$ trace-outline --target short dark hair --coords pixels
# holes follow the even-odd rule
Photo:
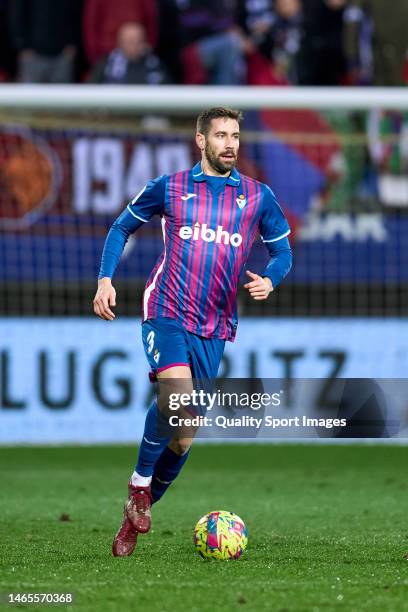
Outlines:
[[[240,124],[243,118],[243,114],[241,111],[223,107],[214,107],[209,109],[208,109],[201,112],[197,119],[197,132],[207,135],[209,131],[212,119],[223,118],[227,118],[236,120]]]

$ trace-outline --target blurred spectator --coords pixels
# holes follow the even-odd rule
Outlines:
[[[408,47],[408,36],[407,32],[408,16],[408,0],[400,0],[392,3],[385,0],[369,0],[368,7],[372,17],[374,30],[373,41],[374,69],[374,85],[393,86],[401,85],[404,80],[404,71],[405,57]]]
[[[15,65],[15,55],[10,38],[9,27],[9,19],[8,10],[9,0],[0,0],[0,81],[5,81],[10,79],[10,77],[14,76],[16,66]]]
[[[155,51],[165,67],[171,81],[175,83],[183,83],[183,71],[180,57],[181,49],[181,41],[182,37],[179,10],[177,4],[177,0],[160,0],[158,4],[158,10],[159,14],[158,21],[158,31],[159,29],[158,42]]]
[[[299,84],[306,85],[327,86],[340,84],[347,71],[347,65],[344,47],[344,12],[348,0],[303,0],[303,9],[304,21],[301,47],[299,57]]]
[[[244,71],[242,42],[237,30],[235,22],[235,0],[176,0],[179,12],[180,24],[183,38],[182,47],[182,59],[184,71],[184,82],[190,84],[235,85],[242,81]]]
[[[274,20],[274,0],[259,0],[254,2],[253,0],[237,0],[237,8],[238,22],[241,27],[255,39],[255,38],[262,42],[263,35],[268,32]]]
[[[117,36],[120,26],[125,23],[136,22],[142,24],[146,32],[148,42],[151,48],[155,48],[157,41],[157,9],[156,0],[85,0],[85,5],[83,26],[84,46],[90,65],[94,64],[114,49],[117,43]]]
[[[124,23],[119,30],[117,47],[105,58],[98,62],[90,78],[90,83],[109,84],[133,84],[160,85],[166,82],[165,72],[158,57],[153,54],[147,43],[145,29],[138,23]]]
[[[347,62],[347,74],[344,82],[349,85],[371,85],[373,82],[373,52],[372,48],[373,36],[373,22],[369,10],[369,0],[353,0],[345,11],[344,15],[345,23],[344,41],[345,45],[345,51]]]
[[[246,35],[246,48],[248,55],[248,83],[253,84],[278,84],[297,83],[297,57],[300,45],[301,26],[302,14],[300,0],[264,0],[254,3],[250,0],[239,0],[239,7],[238,20]]]
[[[13,0],[10,4],[10,24],[13,43],[18,53],[19,81],[27,83],[31,82],[42,83],[63,83],[72,81],[74,74],[74,59],[79,38],[81,9],[82,5],[81,0],[17,0]]]

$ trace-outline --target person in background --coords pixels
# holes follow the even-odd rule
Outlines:
[[[8,18],[9,10],[10,0],[0,0],[0,82],[7,81],[14,77],[15,71],[16,70],[15,53],[10,39],[9,24],[9,16]]]
[[[238,6],[238,22],[243,32],[248,59],[248,84],[278,84],[297,83],[297,60],[300,44],[302,9],[300,0],[261,0],[255,4],[249,0],[240,0]]]
[[[72,82],[74,77],[74,63],[76,51],[80,36],[80,27],[82,4],[82,0],[17,0],[13,0],[9,5],[10,29],[13,45],[18,55],[18,66],[19,80],[24,83],[65,83]]]
[[[158,4],[158,26],[159,32],[158,39],[158,43],[155,49],[156,53],[165,67],[170,79],[174,83],[183,83],[183,72],[181,58],[181,42],[182,36],[179,11],[177,3],[177,0],[161,0]]]
[[[374,25],[369,5],[369,0],[352,0],[345,11],[344,16],[345,23],[344,30],[344,41],[347,66],[347,73],[344,84],[356,86],[372,85],[374,77],[373,54],[373,43]]]
[[[138,23],[124,23],[119,30],[117,40],[117,47],[109,54],[97,63],[88,82],[102,84],[124,84],[157,85],[164,84],[167,80],[165,71],[158,57],[153,54],[146,40],[146,34],[142,25]]]
[[[158,32],[157,21],[157,7],[156,0],[85,0],[83,24],[83,37],[85,52],[91,67],[108,54],[116,47],[119,28],[125,23],[139,23],[145,28],[147,40],[153,50],[157,43]]]
[[[242,41],[235,21],[236,13],[235,0],[176,0],[179,13],[179,21],[183,39],[181,57],[184,73],[184,83],[189,84],[236,85],[241,84],[244,74],[244,62]]]
[[[406,61],[408,46],[408,0],[399,0],[391,3],[384,0],[369,0],[366,7],[371,16],[373,24],[373,45],[374,85],[381,86],[396,86],[403,85],[408,76],[406,72],[407,65]]]
[[[274,4],[274,0],[260,0],[256,2],[252,0],[237,0],[237,20],[238,24],[251,38],[255,44],[260,45],[269,31],[275,19]]]
[[[304,17],[302,37],[299,55],[299,84],[304,85],[326,86],[339,85],[347,72],[347,64],[344,46],[344,14],[348,0],[303,0],[303,13]]]

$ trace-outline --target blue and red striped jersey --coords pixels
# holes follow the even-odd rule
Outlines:
[[[151,182],[133,199],[119,219],[119,224],[130,220],[134,230],[157,214],[161,216],[164,248],[146,283],[143,299],[143,320],[166,316],[178,320],[188,331],[204,337],[222,338],[233,341],[237,325],[236,297],[239,277],[258,232],[265,243],[273,243],[286,237],[291,232],[288,223],[272,191],[267,185],[241,174],[234,168],[228,178],[216,178],[205,175],[199,162],[193,169],[159,177]],[[104,262],[108,256],[105,250],[99,277],[111,275]]]

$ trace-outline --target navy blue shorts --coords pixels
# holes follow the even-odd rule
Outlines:
[[[146,320],[142,324],[142,336],[145,353],[152,371],[149,376],[153,382],[158,373],[174,366],[190,366],[193,378],[200,379],[212,379],[216,378],[225,346],[225,340],[216,338],[205,338],[194,334],[186,330],[177,320],[167,317]]]

